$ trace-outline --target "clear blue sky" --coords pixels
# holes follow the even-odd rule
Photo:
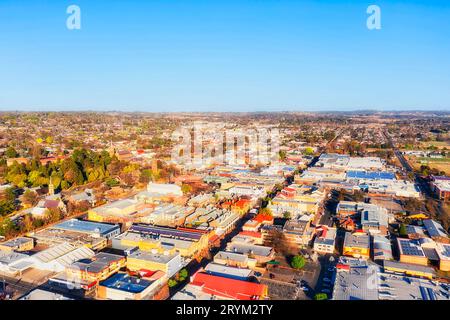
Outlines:
[[[383,110],[421,109],[428,110],[450,110],[450,0],[365,1],[355,0],[290,1],[286,0],[213,0],[206,1],[186,0],[71,0],[0,0],[0,110],[88,110],[159,111],[208,111],[345,110],[371,108]],[[380,5],[382,12],[382,30],[372,32],[366,28],[366,9],[371,4]],[[80,5],[82,30],[71,31],[66,28],[66,8],[72,4]]]

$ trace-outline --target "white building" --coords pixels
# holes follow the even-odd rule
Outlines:
[[[175,184],[164,184],[152,183],[150,182],[147,187],[147,192],[152,193],[160,194],[163,195],[167,195],[182,196],[183,192],[181,191],[181,187]]]

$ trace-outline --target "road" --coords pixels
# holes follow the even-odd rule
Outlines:
[[[420,175],[414,171],[412,167],[405,158],[401,152],[397,149],[388,133],[385,130],[384,133],[390,144],[393,149],[395,155],[405,170],[405,171],[414,175],[414,182],[419,186],[421,193],[425,198],[427,202],[432,204],[434,215],[430,213],[431,217],[440,220],[444,219],[448,216],[442,205],[442,202],[436,199],[431,189],[428,181]]]

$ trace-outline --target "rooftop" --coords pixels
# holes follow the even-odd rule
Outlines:
[[[172,260],[177,256],[179,255],[178,253],[168,254],[164,254],[148,252],[137,250],[127,257],[130,258],[142,260],[149,261],[157,263],[166,264]]]
[[[139,278],[137,277],[131,276],[125,273],[118,273],[103,281],[99,285],[109,288],[127,292],[134,293],[140,293],[150,286],[153,282],[148,280]]]
[[[94,233],[102,235],[106,234],[114,230],[119,229],[119,225],[113,224],[108,224],[76,219],[71,219],[66,221],[65,221],[55,225],[53,228],[58,229],[88,233]]]
[[[357,235],[346,232],[345,234],[344,245],[345,247],[364,248],[369,248],[370,245],[369,236],[365,234]]]

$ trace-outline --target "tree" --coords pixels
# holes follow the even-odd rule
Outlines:
[[[284,212],[283,213],[283,217],[286,219],[291,219],[291,213],[287,211],[286,211]]]
[[[0,216],[0,235],[5,237],[9,237],[13,235],[14,235],[15,231],[16,231],[14,223],[8,218],[1,218]]]
[[[29,232],[29,231],[33,230],[33,220],[31,216],[32,215],[25,215],[23,218],[22,222],[22,226],[21,227],[22,231]]]
[[[314,150],[310,147],[306,147],[308,148],[305,148],[304,153],[306,155],[312,155],[314,154]]]
[[[59,222],[58,221],[62,219],[62,214],[59,208],[50,208],[49,210],[48,208],[48,212],[46,216],[46,217],[49,223]]]
[[[291,267],[298,270],[304,267],[306,263],[306,261],[304,257],[300,255],[297,255],[293,257],[291,263]]]
[[[5,154],[7,158],[15,158],[19,156],[18,152],[12,147],[11,146],[6,149]]]
[[[267,245],[269,245],[273,247],[277,253],[281,253],[282,255],[286,257],[290,256],[295,255],[298,251],[295,247],[290,244],[286,237],[284,233],[280,230],[275,229],[271,231],[271,244],[267,243]]]
[[[14,201],[3,199],[4,200],[0,200],[0,215],[3,216],[10,214],[10,213],[14,212],[15,208],[15,204]]]
[[[111,188],[115,186],[118,186],[120,184],[116,179],[112,178],[108,178],[105,182],[107,186]]]
[[[259,210],[259,214],[263,216],[267,216],[272,217],[273,215],[271,209],[266,207],[267,208],[262,208]]]
[[[184,268],[179,271],[179,280],[182,281],[186,280],[188,278],[189,274],[186,268]]]
[[[152,170],[148,169],[143,169],[140,176],[140,181],[144,183],[149,183],[153,178]]]
[[[328,298],[327,294],[323,293],[317,293],[316,295],[315,293],[314,300],[327,300]]]
[[[168,286],[171,288],[177,285],[178,283],[177,281],[173,279],[169,279],[168,282]]]
[[[183,184],[181,187],[181,190],[185,195],[190,193],[192,192],[192,188],[191,186],[187,184]]]
[[[37,193],[29,189],[28,189],[24,192],[23,197],[23,202],[28,205],[30,206],[34,206],[37,202],[38,201],[38,197]]]

